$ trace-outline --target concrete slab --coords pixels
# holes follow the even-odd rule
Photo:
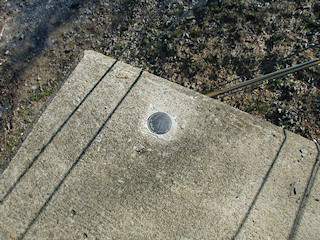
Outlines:
[[[25,141],[0,178],[0,239],[203,239],[286,239],[290,237],[301,239],[319,239],[320,229],[319,175],[312,174],[318,165],[318,150],[313,142],[261,120],[214,100],[120,62],[112,70],[74,113],[73,111],[114,60],[92,51],[85,51],[83,58],[42,115]],[[149,130],[147,120],[154,112],[164,112],[170,116],[172,123],[171,129],[165,134],[157,135]],[[313,188],[305,192],[311,179],[315,183]]]

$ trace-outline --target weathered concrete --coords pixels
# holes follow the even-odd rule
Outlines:
[[[92,51],[86,51],[82,60],[43,114],[1,177],[0,182],[0,198],[4,200],[0,206],[0,239],[20,238],[29,239],[229,239],[287,239],[295,226],[296,239],[318,239],[320,235],[320,202],[314,199],[320,198],[319,176],[315,180],[314,187],[299,211],[300,204],[317,156],[315,143],[289,132],[286,137],[282,129],[214,100],[145,72],[135,81],[141,70],[119,62],[104,79],[39,155],[39,152],[55,133],[94,84],[114,60]],[[152,134],[147,127],[147,118],[158,110],[171,116],[172,126],[168,133],[161,135]],[[301,216],[299,223],[294,225],[298,211]],[[27,166],[34,160],[34,164],[26,171]],[[25,172],[20,180],[18,176]]]

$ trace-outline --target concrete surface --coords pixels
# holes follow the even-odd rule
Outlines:
[[[108,68],[115,60],[91,51],[85,51],[83,58],[39,119],[15,156],[0,177],[0,239],[233,239],[320,239],[320,190],[319,174],[315,177],[318,153],[316,146],[313,142],[214,100],[145,72],[139,78],[140,70],[119,62],[115,66],[73,115],[72,112]],[[151,134],[146,123],[150,115],[158,111],[166,113],[171,117],[172,127],[168,133],[161,135]]]

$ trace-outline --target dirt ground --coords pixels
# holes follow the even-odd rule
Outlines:
[[[273,71],[320,57],[318,47],[306,51],[294,57],[281,61],[285,57],[295,52],[300,51],[320,42],[320,2],[315,0],[305,1],[256,1],[250,0],[232,1],[226,0],[208,1],[165,35],[161,41],[147,47],[152,40],[186,10],[197,2],[193,0],[176,0],[171,3],[122,57],[121,60],[127,62],[132,59],[131,64],[199,92],[205,93],[220,87],[229,86],[235,82],[220,86],[239,76],[248,74],[237,82],[242,81]],[[63,0],[59,1],[45,0],[0,0],[0,164],[24,137],[26,130],[45,101],[70,72],[82,50],[91,49],[112,57],[116,56],[137,33],[144,23],[149,20],[164,2],[152,0],[121,0],[117,1],[103,0]],[[320,139],[320,67],[316,66],[306,70],[220,97],[219,100],[311,139]],[[267,64],[268,67],[256,72],[251,71]],[[146,49],[136,56],[141,48]]]

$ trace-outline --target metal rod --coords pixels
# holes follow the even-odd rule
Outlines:
[[[315,65],[320,64],[320,58],[313,60],[294,66],[274,72],[253,79],[237,84],[234,85],[221,90],[217,90],[204,95],[211,97],[215,97],[222,94],[241,88],[245,87],[252,84],[267,80],[270,80],[276,78],[298,71],[302,70]]]

